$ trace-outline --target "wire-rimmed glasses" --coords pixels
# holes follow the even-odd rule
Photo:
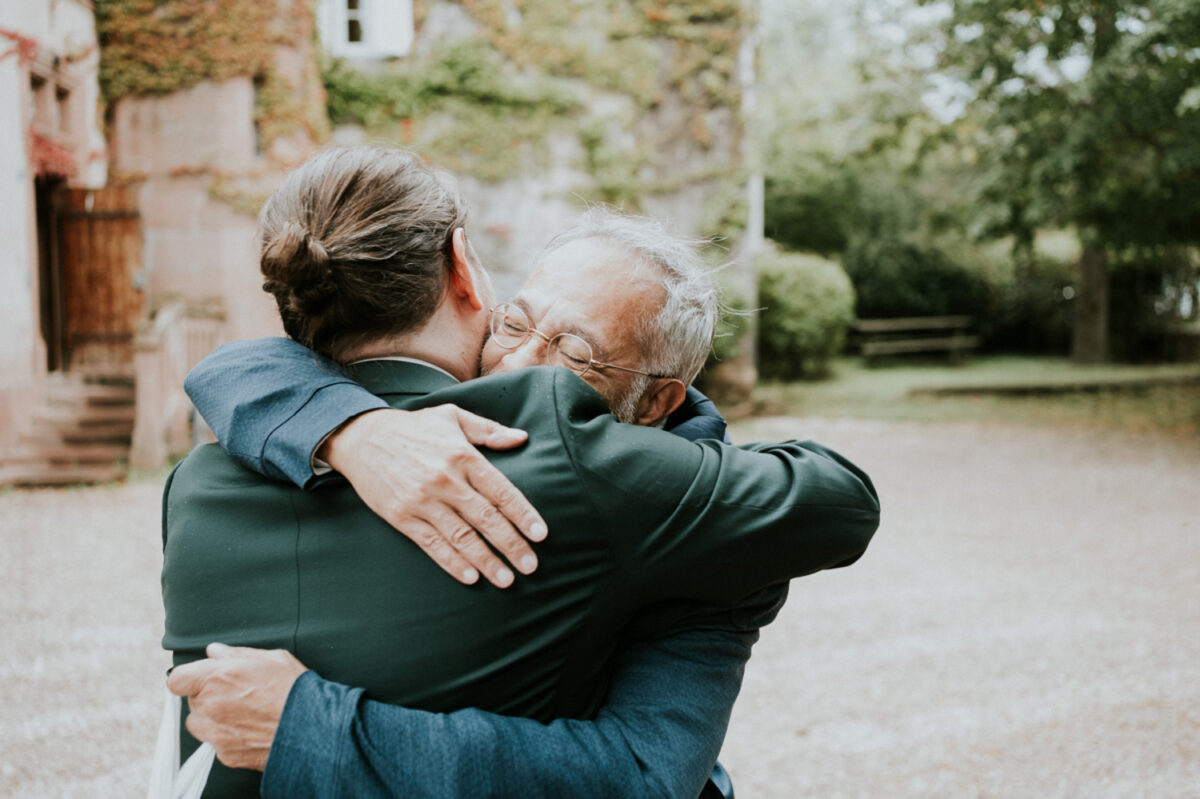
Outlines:
[[[551,365],[564,366],[582,377],[593,367],[611,368],[656,378],[665,378],[666,376],[614,364],[594,360],[591,345],[581,337],[570,333],[560,333],[551,337],[536,329],[527,315],[519,306],[503,303],[492,308],[490,314],[490,328],[493,340],[499,346],[505,349],[514,350],[522,346],[532,335],[537,335],[547,343],[547,360]]]

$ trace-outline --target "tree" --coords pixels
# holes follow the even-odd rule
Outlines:
[[[1030,251],[1035,230],[1049,226],[1073,227],[1083,244],[1079,266],[1072,355],[1080,363],[1105,360],[1108,350],[1108,285],[1111,265],[1127,251],[1188,246],[1200,242],[1200,0],[952,0],[918,0],[927,10],[948,12],[937,28],[938,74],[956,79],[970,91],[964,113],[948,125],[952,135],[978,158],[977,200],[989,235],[1014,237],[1018,250]]]

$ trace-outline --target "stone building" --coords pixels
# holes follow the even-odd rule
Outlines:
[[[283,174],[322,144],[370,141],[411,147],[457,175],[471,210],[473,241],[504,292],[515,289],[548,237],[572,223],[587,202],[604,201],[666,218],[683,234],[725,236],[733,249],[747,217],[744,111],[749,0],[634,0],[621,4],[523,0],[166,0],[174,14],[160,13],[162,0],[25,0],[0,6],[0,232],[17,245],[0,253],[0,482],[68,482],[116,477],[125,462],[152,468],[191,446],[193,413],[180,388],[183,373],[220,341],[280,333],[273,305],[261,288],[254,239],[255,214]],[[205,25],[179,25],[180,18],[205,19]],[[317,31],[325,54],[314,52]]]
[[[4,334],[0,355],[0,483],[64,483],[115,478],[126,466],[154,467],[191,447],[193,414],[180,386],[184,373],[208,350],[225,340],[279,334],[273,303],[261,290],[254,239],[256,205],[290,167],[302,161],[324,135],[323,112],[315,133],[302,124],[280,123],[304,99],[321,109],[307,0],[280,0],[277,8],[256,2],[266,45],[251,39],[255,68],[204,78],[181,69],[179,86],[139,85],[141,74],[120,56],[133,50],[190,46],[147,24],[131,33],[116,27],[126,19],[137,25],[136,1],[34,0],[0,5],[0,116],[0,158],[7,187],[0,195],[0,224],[17,247],[0,255]],[[285,15],[299,6],[299,24]],[[104,51],[106,29],[116,44]]]
[[[86,269],[65,281],[63,256],[78,265],[77,246],[87,244],[87,220],[58,205],[67,192],[79,197],[106,184],[107,158],[99,111],[98,67],[99,54],[91,0],[31,0],[0,4],[0,240],[6,243],[0,250],[0,446],[7,457],[13,455],[18,429],[37,410],[44,413],[46,396],[53,390],[51,376],[68,367],[68,347],[87,349],[108,340],[115,317],[130,312],[120,298],[109,298],[102,308],[90,303]]]

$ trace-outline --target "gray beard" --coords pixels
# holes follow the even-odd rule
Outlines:
[[[612,412],[619,421],[630,424],[636,424],[636,418],[639,402],[655,378],[643,375],[637,375],[631,383],[627,391],[610,402]]]

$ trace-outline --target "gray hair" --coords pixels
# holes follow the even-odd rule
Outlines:
[[[625,214],[604,206],[592,206],[576,224],[549,242],[543,256],[573,241],[590,238],[602,238],[621,246],[637,257],[641,264],[653,270],[662,282],[666,295],[662,308],[652,318],[641,320],[636,332],[639,349],[644,360],[642,368],[657,374],[676,378],[689,385],[704,365],[711,349],[718,317],[719,297],[710,271],[698,252],[701,242],[672,235],[659,220]],[[647,389],[652,379],[639,375],[627,396],[635,403]]]

